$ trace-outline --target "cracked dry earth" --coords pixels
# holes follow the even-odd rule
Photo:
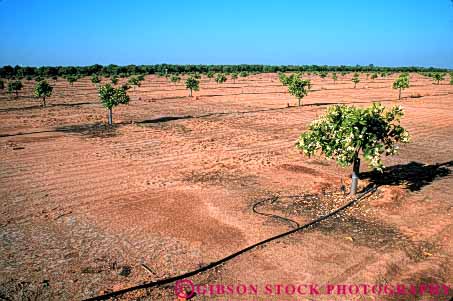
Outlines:
[[[329,104],[341,103],[365,106],[376,100],[392,106],[398,93],[390,86],[396,75],[372,81],[364,77],[355,90],[349,75],[333,84],[330,79],[313,78],[313,91],[305,98],[303,107],[286,106],[295,103],[278,81],[277,74],[260,74],[219,85],[204,79],[195,98],[188,98],[184,87],[167,83],[164,78],[148,76],[142,85],[131,92],[131,104],[114,108],[114,128],[104,126],[106,113],[97,100],[95,87],[85,78],[70,86],[62,80],[57,80],[48,108],[39,108],[37,100],[30,97],[33,83],[27,81],[19,99],[11,100],[5,93],[0,94],[0,192],[1,200],[0,231],[0,298],[15,300],[77,300],[193,270],[266,238],[290,229],[287,222],[252,213],[254,202],[273,195],[297,195],[293,198],[280,197],[273,203],[264,203],[259,210],[287,217],[302,224],[347,202],[338,189],[342,181],[347,183],[349,170],[339,169],[332,161],[303,157],[294,147],[294,142],[310,121],[323,113]],[[413,142],[402,148],[399,155],[384,160],[389,169],[383,175],[364,173],[363,185],[374,182],[380,185],[376,193],[348,210],[305,231],[295,233],[235,258],[219,267],[191,278],[197,284],[255,284],[260,288],[256,296],[210,296],[199,294],[192,300],[323,300],[342,299],[325,293],[325,284],[453,283],[453,180],[451,175],[453,158],[453,85],[433,85],[429,79],[413,74],[410,88],[404,91],[400,103],[407,111],[402,123],[411,133]],[[261,288],[268,284],[296,284],[316,283],[323,289],[320,296],[265,295]],[[155,289],[141,290],[119,297],[125,300],[176,300],[172,285]],[[370,295],[353,295],[343,299],[372,300]],[[434,299],[447,300],[453,296],[452,292]],[[427,300],[426,296],[411,296],[417,300]],[[384,296],[380,299],[399,299],[395,296]]]

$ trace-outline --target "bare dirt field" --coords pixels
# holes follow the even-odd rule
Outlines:
[[[388,168],[384,175],[364,174],[363,186],[371,181],[380,185],[377,192],[345,211],[315,226],[269,243],[237,257],[218,267],[190,278],[196,284],[257,284],[260,295],[229,295],[227,300],[373,300],[369,294],[339,297],[326,294],[326,284],[453,284],[453,86],[447,84],[433,85],[431,80],[416,74],[411,74],[411,87],[403,92],[403,100],[396,102],[398,92],[390,87],[397,74],[372,81],[364,77],[355,90],[349,76],[339,78],[336,84],[327,78],[312,77],[312,89],[300,108],[278,80],[277,74],[259,74],[220,84],[203,79],[199,91],[190,99],[182,83],[175,86],[162,77],[147,76],[141,87],[130,90],[131,103],[113,109],[113,128],[105,126],[107,111],[100,104],[95,86],[86,77],[71,85],[62,79],[51,81],[55,91],[46,108],[39,107],[39,100],[32,98],[33,81],[27,82],[18,99],[12,99],[4,92],[0,92],[0,190],[1,204],[0,227],[0,297],[38,296],[37,300],[78,300],[193,270],[273,235],[289,230],[294,226],[278,219],[254,213],[252,207],[257,201],[274,196],[282,196],[261,205],[259,211],[284,216],[303,224],[348,202],[339,189],[341,181],[348,182],[349,169],[341,169],[332,161],[304,157],[294,146],[299,134],[330,105],[339,103],[365,106],[377,100],[387,106],[401,104],[407,112],[402,122],[412,136],[412,143],[402,147],[399,155],[384,159]],[[316,284],[322,289],[319,296],[261,294],[266,284],[302,284]],[[176,300],[171,284],[157,289],[142,290],[123,295],[121,299]],[[198,295],[193,300],[226,300],[225,296]],[[453,297],[453,287],[447,295],[437,296],[435,300],[448,300]],[[411,296],[400,300],[427,300],[426,296]],[[399,299],[395,296],[383,296],[378,299]],[[362,162],[362,172],[367,170],[366,162]]]

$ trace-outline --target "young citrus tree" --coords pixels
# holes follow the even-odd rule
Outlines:
[[[66,79],[70,84],[72,87],[74,83],[75,82],[79,79],[78,78],[76,75],[68,75],[66,78]]]
[[[295,96],[298,100],[298,106],[301,106],[301,99],[308,94],[309,90],[310,90],[311,86],[310,80],[304,80],[298,77],[299,76],[295,76],[289,81],[288,86],[288,91],[291,95]]]
[[[450,85],[453,85],[453,73],[450,73]]]
[[[96,89],[101,81],[98,75],[97,74],[93,74],[91,77],[91,81],[96,87]]]
[[[243,71],[239,73],[239,76],[242,77],[246,77],[250,74],[247,73],[249,72]]]
[[[398,149],[397,142],[407,143],[411,140],[408,132],[399,124],[404,113],[401,107],[395,106],[388,110],[379,103],[373,103],[370,107],[364,108],[342,105],[336,105],[328,108],[326,114],[311,123],[308,130],[301,134],[296,145],[305,155],[312,156],[318,153],[323,154],[329,159],[333,159],[342,167],[353,165],[350,195],[356,195],[360,168],[360,154],[368,161],[370,168],[382,171],[384,167],[381,156],[396,154]]]
[[[15,81],[10,81],[8,84],[8,92],[10,93],[15,92],[17,99],[19,91],[23,88],[23,85],[21,81],[19,80],[13,80]]]
[[[42,106],[45,107],[46,105],[46,97],[50,97],[52,93],[53,89],[53,87],[46,81],[44,80],[37,83],[36,84],[34,89],[34,93],[35,97],[40,98],[42,98]]]
[[[207,73],[207,77],[209,78],[210,82],[211,80],[214,76],[214,72],[210,71],[208,72]]]
[[[119,79],[118,80],[118,75],[117,77],[116,75],[111,78],[111,82],[114,86],[115,85],[117,84]]]
[[[198,91],[199,89],[199,80],[198,80],[193,77],[188,77],[185,83],[186,84],[186,88],[189,89],[189,95],[191,98],[192,94],[192,91]]]
[[[437,83],[438,86],[440,83],[440,81],[444,80],[444,78],[445,74],[437,72],[438,73],[435,73],[433,74],[433,78]]]
[[[215,81],[219,84],[223,83],[227,81],[227,77],[222,73],[220,73],[216,75]]]
[[[357,83],[361,82],[360,81],[359,75],[357,73],[355,74],[354,75],[351,80],[354,84],[354,88],[356,88]]]
[[[283,73],[279,74],[279,79],[281,83],[285,86],[288,86],[292,80],[293,81],[297,76],[298,79],[298,75],[294,74],[287,76]]]
[[[125,104],[129,103],[130,98],[127,94],[127,90],[122,87],[116,88],[112,87],[109,83],[104,85],[99,88],[99,94],[102,105],[108,109],[108,124],[111,125],[113,124],[112,111],[114,107],[120,104]]]
[[[174,83],[175,87],[179,81],[180,83],[181,77],[179,76],[174,74],[174,75],[171,76],[170,79],[171,82]]]
[[[409,88],[409,76],[405,74],[401,74],[394,82],[393,85],[393,89],[399,89],[399,95],[398,100],[402,99],[401,98],[401,93],[403,89]]]
[[[320,78],[324,79],[325,78],[327,77],[328,73],[326,72],[320,72],[319,74]]]
[[[287,85],[287,81],[288,77],[285,74],[281,72],[281,73],[278,74],[279,80],[285,87]]]
[[[231,78],[233,81],[234,84],[235,82],[238,77],[238,73],[235,72],[231,74]]]
[[[334,84],[335,84],[338,78],[336,73],[334,73],[336,72],[332,73],[332,78],[334,82]]]
[[[370,78],[372,79],[370,80],[373,80],[377,78],[378,76],[378,74],[377,73],[373,73]]]
[[[133,76],[129,78],[127,83],[133,86],[134,88],[134,92],[136,87],[140,87],[141,84],[139,79],[138,78]]]

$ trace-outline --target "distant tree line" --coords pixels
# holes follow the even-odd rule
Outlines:
[[[383,67],[375,66],[371,64],[366,66],[338,66],[316,65],[255,65],[242,64],[240,65],[178,65],[168,64],[146,65],[129,65],[125,66],[111,65],[104,66],[97,64],[89,66],[44,66],[40,67],[18,66],[4,66],[0,68],[0,78],[18,78],[45,77],[49,78],[73,76],[88,76],[97,75],[109,77],[113,76],[126,77],[133,75],[148,74],[153,74],[166,75],[172,73],[182,74],[185,73],[239,73],[243,72],[256,73],[279,72],[319,72],[324,75],[327,72],[450,72],[447,68],[421,67],[410,66],[408,67]]]

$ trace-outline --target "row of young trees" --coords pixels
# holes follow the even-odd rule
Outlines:
[[[247,64],[235,65],[183,65],[167,64],[145,65],[134,65],[120,66],[111,64],[105,66],[97,64],[89,66],[45,66],[41,67],[19,66],[6,66],[0,67],[0,78],[23,78],[29,76],[33,77],[38,76],[50,78],[55,77],[64,77],[69,75],[90,76],[94,74],[105,76],[122,75],[127,76],[143,74],[149,74],[186,73],[206,73],[210,72],[217,73],[223,73],[256,72],[260,73],[279,72],[448,72],[452,71],[445,68],[403,67],[386,67],[370,65],[362,66],[357,65],[353,66],[301,65],[251,65]]]
[[[283,85],[288,87],[289,94],[297,98],[298,106],[302,106],[301,99],[306,96],[311,88],[311,81],[300,78],[302,73],[295,73],[288,76],[283,73],[279,73],[279,79]],[[120,99],[116,102],[111,100],[111,97],[121,95],[120,90],[126,92],[131,86],[135,87],[139,87],[144,79],[144,75],[140,75],[130,77],[127,82],[120,87],[116,88],[110,85],[104,85],[102,91],[110,91],[103,94],[108,95],[112,94],[108,101],[103,101],[103,103],[112,105],[105,105],[109,111],[109,125],[112,121],[112,108],[118,104],[127,103]],[[46,106],[46,98],[51,96],[53,88],[46,80],[41,80],[36,83],[34,90],[34,95],[42,100],[42,105]],[[404,72],[394,81],[392,87],[398,90],[398,100],[401,99],[402,90],[409,88],[409,72]],[[193,91],[198,91],[200,82],[201,74],[195,73],[187,78],[185,82],[186,89],[189,89],[189,96],[193,96]],[[23,85],[20,80],[13,80],[8,82],[8,93],[14,93],[18,96],[18,92],[22,89]],[[215,77],[215,81],[219,84],[226,82],[227,78],[225,74],[221,73],[216,74],[208,72],[207,77],[211,79]],[[429,73],[424,75],[432,78],[438,84],[445,78],[445,74],[438,73]],[[96,74],[91,75],[91,81],[98,89],[102,79]],[[167,77],[175,85],[182,80],[180,76],[175,74],[169,75],[167,73]],[[354,84],[354,89],[360,81],[359,73],[355,73],[351,80]],[[67,76],[66,79],[71,85],[80,78],[77,76]],[[110,79],[113,85],[118,84],[118,77],[114,76]],[[239,73],[234,73],[230,75],[233,81],[237,79]],[[337,73],[333,72],[332,77],[335,83],[337,79]],[[0,90],[4,89],[4,82],[0,79]],[[453,73],[450,73],[450,84],[453,85]],[[319,76],[324,79],[328,74],[323,72]],[[242,71],[239,75],[244,77],[249,74]],[[378,76],[375,73],[371,75],[372,80]],[[112,89],[116,89],[114,94]]]
[[[399,124],[403,114],[402,108],[397,106],[387,110],[380,104],[375,103],[368,108],[359,108],[343,105],[337,105],[328,108],[327,113],[311,123],[307,131],[301,134],[296,145],[305,155],[312,156],[319,154],[323,154],[328,158],[334,159],[341,166],[353,165],[350,195],[356,194],[358,185],[360,162],[360,155],[369,162],[369,167],[382,171],[383,167],[382,156],[397,154],[397,143],[408,143],[410,139],[409,133]],[[113,124],[113,108],[121,104],[129,104],[130,98],[127,92],[129,88],[128,84],[139,87],[142,77],[130,77],[126,84],[116,88],[109,83],[99,86],[99,95],[102,105],[108,109],[108,124]],[[283,85],[287,86],[289,93],[297,98],[300,107],[301,99],[308,94],[311,86],[310,80],[304,80],[297,74],[286,75],[282,73],[278,76]],[[51,96],[53,89],[45,79],[36,83],[34,93],[36,97],[40,97],[44,107],[46,98]],[[400,90],[399,97],[401,99],[401,90],[409,87],[409,74],[403,73],[393,82],[393,88]],[[199,79],[196,74],[188,77],[185,82],[186,87],[190,92],[199,90]],[[8,82],[8,88],[20,90],[22,83],[16,80]],[[225,74],[218,74],[214,77],[218,83],[226,82]],[[98,86],[102,80],[94,74],[91,78],[92,83]],[[173,82],[178,82],[182,79],[177,75],[172,75],[169,79]],[[351,80],[356,84],[360,81],[359,76],[355,74]],[[432,76],[438,82],[444,78]],[[449,82],[453,85],[453,74]],[[2,81],[0,87],[5,88]],[[331,77],[335,80],[334,73]],[[324,73],[321,77],[327,77]]]

